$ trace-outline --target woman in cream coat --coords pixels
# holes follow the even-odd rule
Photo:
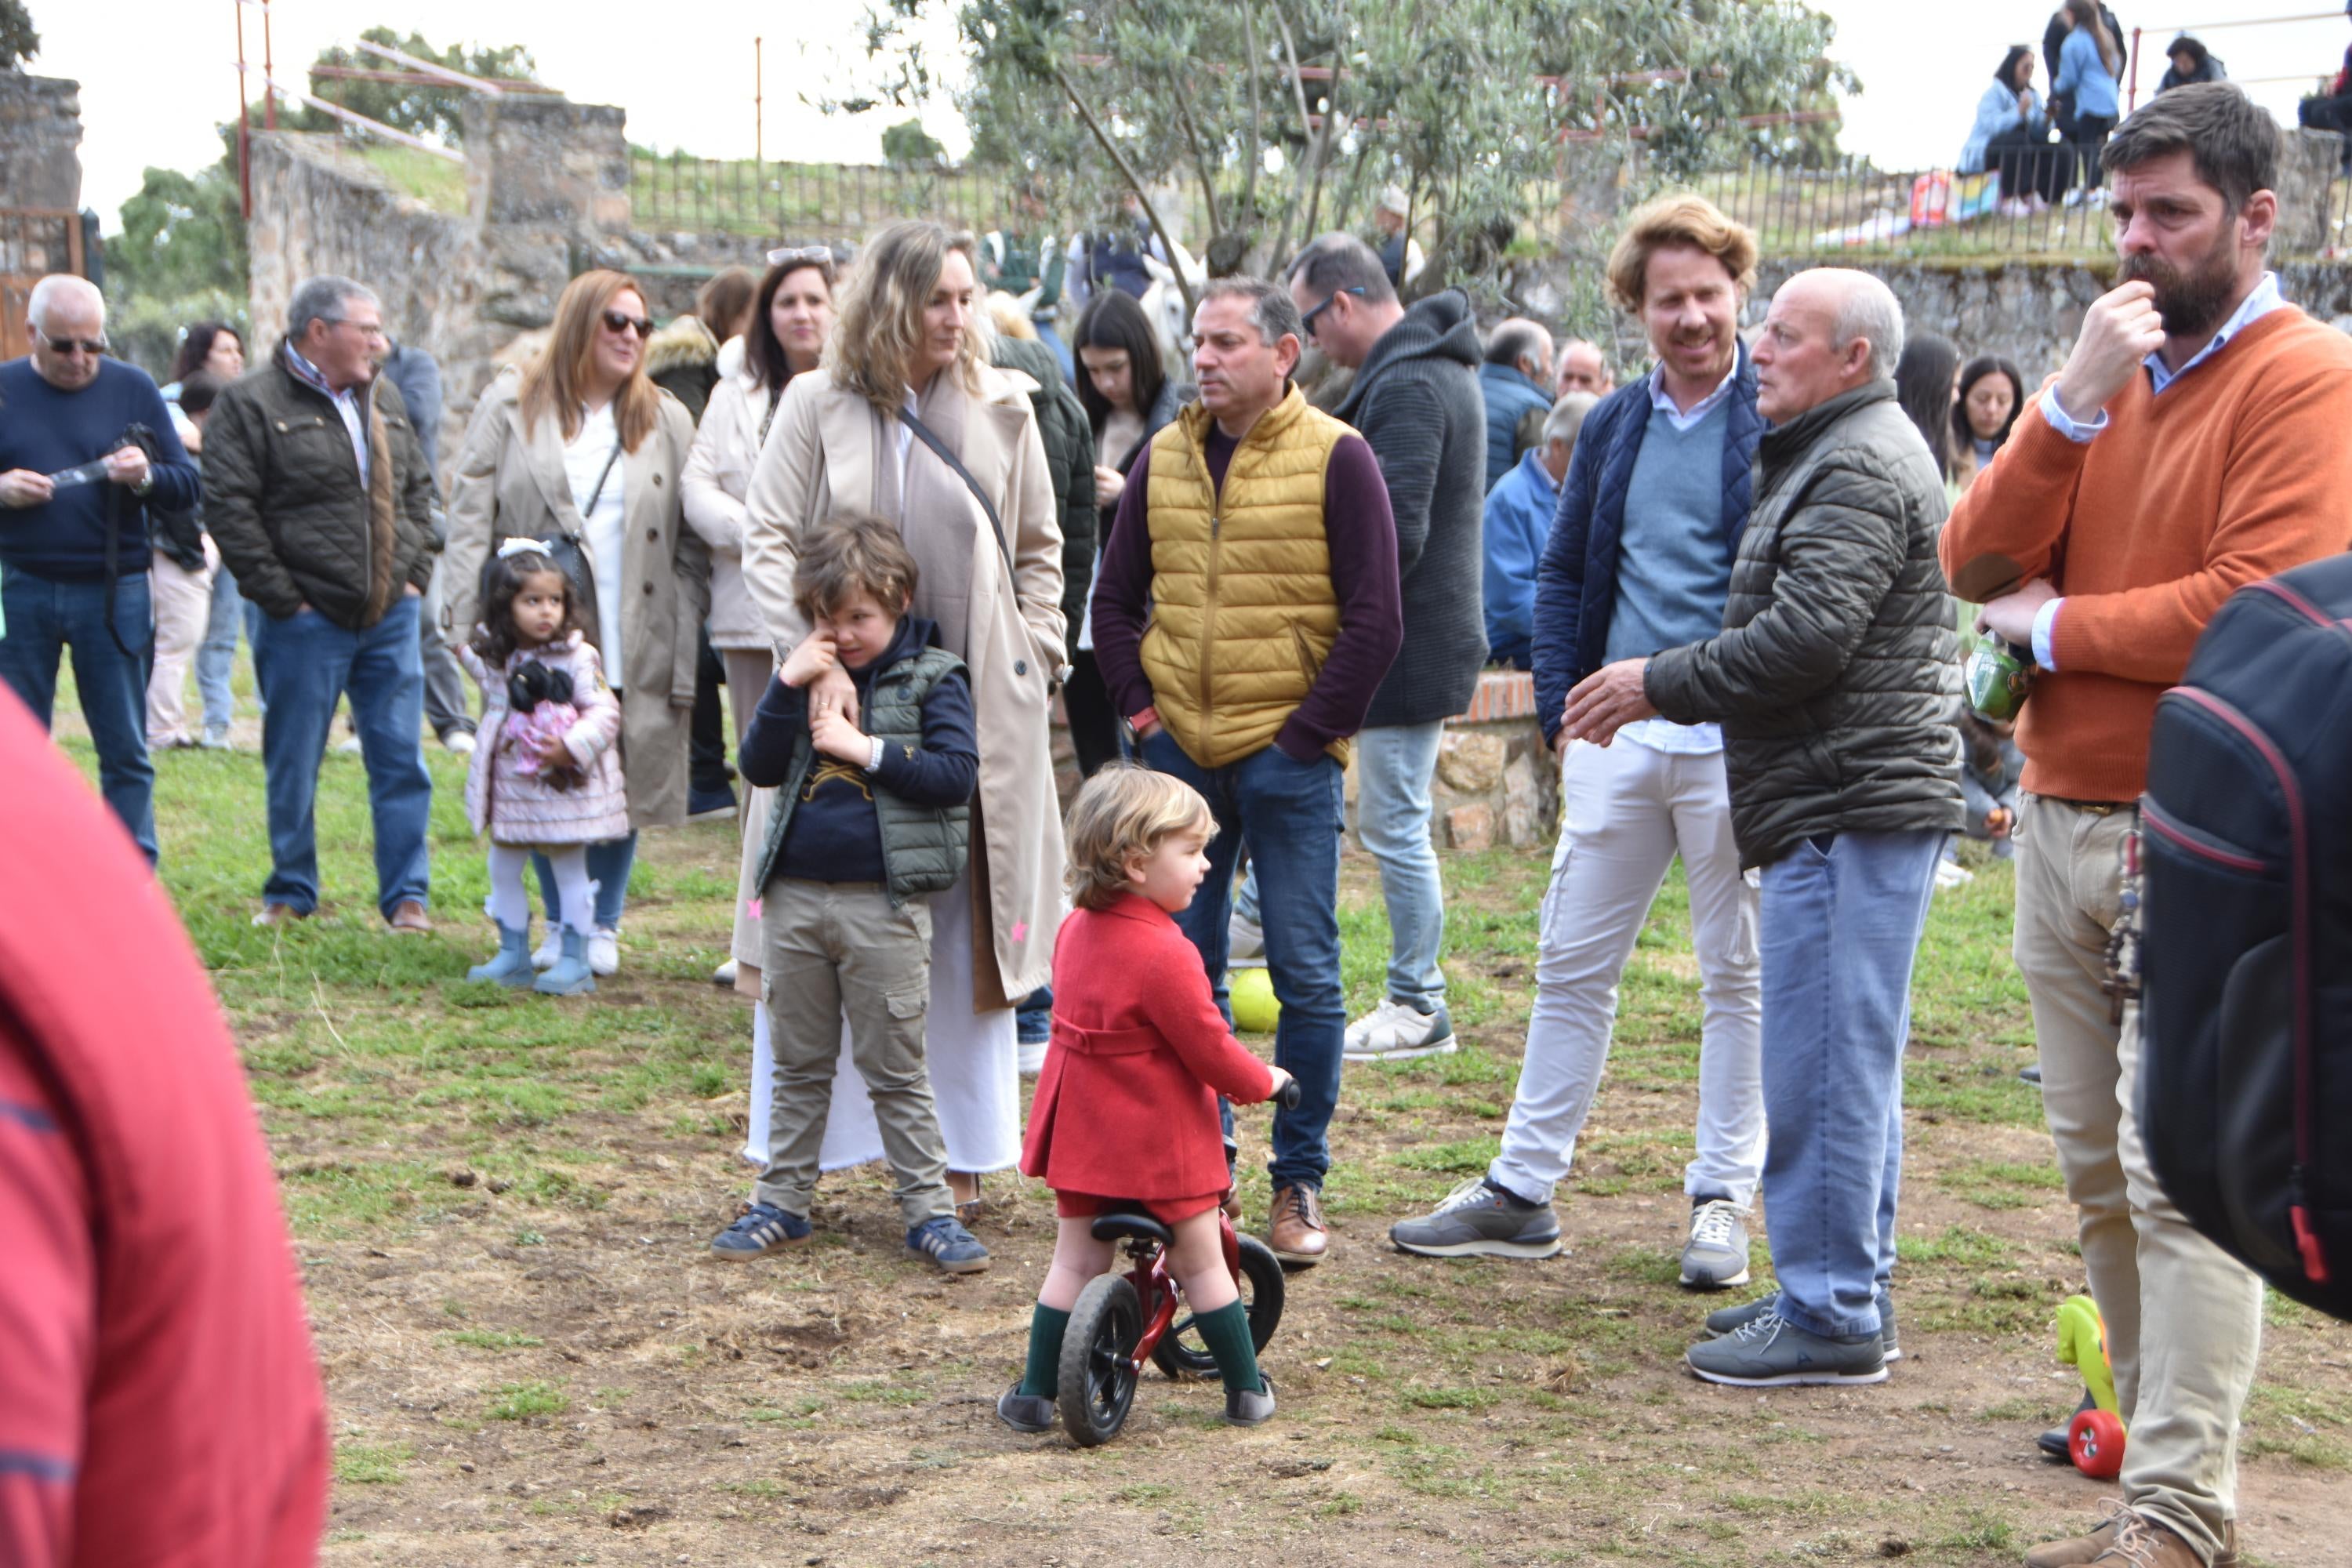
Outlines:
[[[1013,1004],[1047,981],[1062,906],[1063,845],[1047,732],[1048,701],[1065,656],[1060,540],[1054,493],[1024,377],[990,368],[974,306],[973,241],[929,221],[893,224],[874,238],[845,284],[820,374],[797,377],[787,387],[746,495],[744,575],[779,655],[797,645],[808,628],[792,602],[797,541],[803,529],[839,512],[870,512],[897,521],[919,569],[912,612],[938,622],[941,642],[970,668],[980,754],[970,868],[955,888],[932,899],[934,934],[927,1055],[958,1200],[976,1197],[979,1173],[1011,1167],[1019,1156],[1020,1098]],[[908,408],[959,458],[996,514],[996,522],[957,472],[912,434],[899,413]],[[812,707],[855,702],[846,676],[839,674],[812,692]]]
[[[482,395],[473,414],[449,499],[440,634],[453,648],[467,641],[477,618],[481,568],[501,538],[577,539],[595,574],[597,602],[578,606],[622,707],[622,763],[631,831],[622,839],[589,847],[589,870],[599,885],[589,959],[595,974],[613,973],[637,829],[683,822],[698,629],[709,603],[709,563],[706,548],[684,524],[679,481],[695,436],[691,417],[675,398],[653,385],[644,374],[644,340],[650,329],[641,291],[624,273],[593,270],[572,280],[559,301],[550,343],[526,372],[505,371]],[[546,907],[555,907],[551,874],[542,862],[540,874]],[[534,960],[556,961],[553,919],[550,938]]]

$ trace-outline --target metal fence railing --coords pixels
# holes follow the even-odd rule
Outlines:
[[[982,230],[996,226],[1009,210],[1009,176],[977,169],[927,169],[709,159],[632,150],[630,191],[633,224],[646,230],[737,234],[758,238],[856,239],[894,219],[920,216]]]
[[[2054,145],[2031,150],[2032,163],[2012,168],[2005,198],[2001,174],[1958,174],[1948,170],[1887,171],[1858,159],[1811,169],[1759,162],[1692,178],[1687,184],[1756,232],[1761,250],[1768,255],[1900,253],[1909,255],[2088,255],[2112,250],[2112,226],[2105,213],[2104,190],[2082,185],[2080,174],[2096,168],[2095,150]]]

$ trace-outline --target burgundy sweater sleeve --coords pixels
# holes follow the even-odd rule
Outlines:
[[[1339,614],[1339,630],[1311,689],[1275,738],[1275,744],[1296,760],[1308,760],[1333,742],[1354,735],[1400,647],[1402,634],[1397,534],[1385,482],[1370,447],[1352,433],[1334,445],[1326,467],[1325,530],[1332,585]]]
[[[0,1017],[0,1563],[47,1568],[72,1562],[71,1521],[95,1348],[96,1266],[88,1185],[75,1150],[28,1068],[8,1020]]]
[[[1140,664],[1139,646],[1145,625],[1152,576],[1150,537],[1145,514],[1150,450],[1149,443],[1138,452],[1129,473],[1109,536],[1102,544],[1097,563],[1092,604],[1096,662],[1117,716],[1126,720],[1153,704],[1152,689]]]

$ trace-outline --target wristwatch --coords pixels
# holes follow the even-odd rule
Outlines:
[[[134,496],[143,499],[149,495],[154,487],[154,474],[152,466],[131,489]]]

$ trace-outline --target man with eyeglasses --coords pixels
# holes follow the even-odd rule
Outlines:
[[[1404,627],[1403,646],[1374,696],[1359,737],[1357,837],[1378,865],[1392,936],[1383,998],[1347,1029],[1344,1052],[1350,1060],[1393,1060],[1455,1050],[1439,960],[1445,923],[1443,894],[1432,837],[1432,790],[1444,721],[1468,708],[1488,650],[1484,634],[1482,527],[1488,447],[1485,404],[1476,373],[1483,353],[1467,298],[1450,289],[1403,307],[1373,250],[1353,236],[1331,232],[1314,240],[1294,261],[1287,284],[1308,335],[1327,358],[1357,373],[1336,415],[1360,432],[1381,466],[1394,521]]]
[[[429,931],[426,827],[432,784],[420,746],[425,680],[419,647],[421,605],[437,559],[432,475],[397,387],[376,374],[387,344],[375,296],[355,281],[331,276],[304,280],[289,300],[288,333],[268,360],[222,393],[205,433],[206,521],[245,597],[263,613],[252,640],[257,683],[266,705],[263,746],[273,866],[255,923],[271,927],[309,917],[320,900],[314,824],[317,777],[336,704],[347,692],[369,779],[380,911],[396,933]]]
[[[152,653],[147,510],[186,510],[197,504],[199,481],[155,384],[142,370],[106,356],[104,298],[82,278],[54,274],[37,282],[27,305],[28,356],[0,365],[0,677],[45,725],[51,723],[60,657],[69,647],[82,710],[98,753],[101,793],[152,865],[157,854],[152,798],[153,773],[145,742],[145,689]]]

